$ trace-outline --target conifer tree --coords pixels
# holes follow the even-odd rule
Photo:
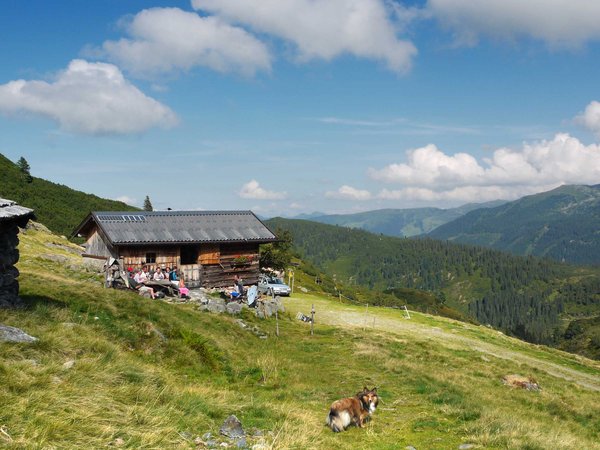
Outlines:
[[[145,198],[143,208],[144,211],[153,211],[153,207],[148,195]]]
[[[30,173],[30,166],[26,159],[24,157],[20,157],[16,164],[21,172],[24,180],[28,183],[30,183],[34,180]]]

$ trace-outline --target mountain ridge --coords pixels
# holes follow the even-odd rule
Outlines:
[[[492,208],[474,210],[429,232],[427,236],[459,243],[485,246],[519,255],[545,257],[576,264],[600,265],[600,184],[596,185],[565,185],[549,191],[532,195]]]
[[[37,219],[54,232],[68,237],[89,211],[134,211],[140,209],[119,201],[106,199],[37,177],[31,177],[30,181],[25,178],[17,165],[0,153],[0,196],[14,201],[23,206],[34,209]]]
[[[333,225],[338,225],[353,228],[360,228],[371,232],[400,237],[409,237],[424,234],[475,209],[493,207],[506,202],[500,199],[492,202],[478,203],[471,203],[448,209],[431,207],[401,209],[397,208],[389,208],[373,210],[349,214],[327,214],[317,215],[319,213],[305,214],[293,218],[307,220]]]

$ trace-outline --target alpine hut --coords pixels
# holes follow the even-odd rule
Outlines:
[[[259,244],[277,241],[276,236],[250,211],[132,211],[126,212],[91,212],[72,234],[86,239],[84,257],[104,259],[111,257],[121,261],[124,268],[138,268],[145,265],[151,270],[160,267],[177,267],[189,287],[222,287],[232,284],[234,274],[240,275],[245,284],[257,283],[259,275]]]
[[[33,210],[18,205],[13,201],[0,198],[0,307],[7,307],[16,306],[19,302],[18,294],[19,290],[18,278],[19,272],[15,265],[19,260],[18,239],[19,227],[24,228],[29,220],[35,218]]]

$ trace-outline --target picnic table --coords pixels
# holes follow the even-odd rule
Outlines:
[[[177,297],[179,294],[179,289],[172,284],[170,280],[145,280],[142,285],[153,288],[157,292],[163,292],[166,296]]]

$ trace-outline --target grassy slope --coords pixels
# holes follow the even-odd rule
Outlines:
[[[281,338],[274,338],[274,321],[261,321],[247,314],[244,319],[270,333],[265,341],[240,328],[233,318],[198,312],[190,305],[173,305],[99,287],[96,276],[77,267],[79,260],[71,253],[48,243],[65,244],[63,240],[33,230],[21,236],[21,290],[27,310],[0,310],[0,323],[20,327],[41,340],[33,345],[0,343],[0,424],[7,434],[0,434],[0,444],[8,448],[102,448],[120,436],[130,448],[195,448],[189,438],[211,431],[215,435],[224,417],[235,412],[247,428],[257,427],[265,432],[265,441],[274,448],[404,448],[407,444],[418,448],[455,449],[462,443],[473,443],[482,448],[526,448],[597,449],[600,436],[600,365],[587,359],[514,340],[490,329],[416,313],[407,321],[399,311],[363,307],[341,304],[314,292],[294,296],[287,301],[288,312],[281,320]],[[368,428],[334,435],[322,425],[330,401],[358,390],[365,384],[378,386],[383,400]],[[535,376],[543,388],[540,393],[515,390],[502,385],[501,376],[513,373]],[[315,303],[317,322],[315,336],[309,336],[308,326],[293,319],[296,311],[308,312]],[[68,260],[61,265],[41,255],[58,252]],[[295,286],[309,286],[309,279],[298,273]],[[76,362],[70,370],[62,365],[72,359]]]
[[[31,183],[27,183],[16,165],[0,153],[0,197],[9,199],[17,202],[23,206],[34,209],[38,219],[54,232],[64,235],[69,236],[90,211],[128,211],[138,209],[121,202],[104,199],[96,196],[72,189],[66,186],[35,177]]]

